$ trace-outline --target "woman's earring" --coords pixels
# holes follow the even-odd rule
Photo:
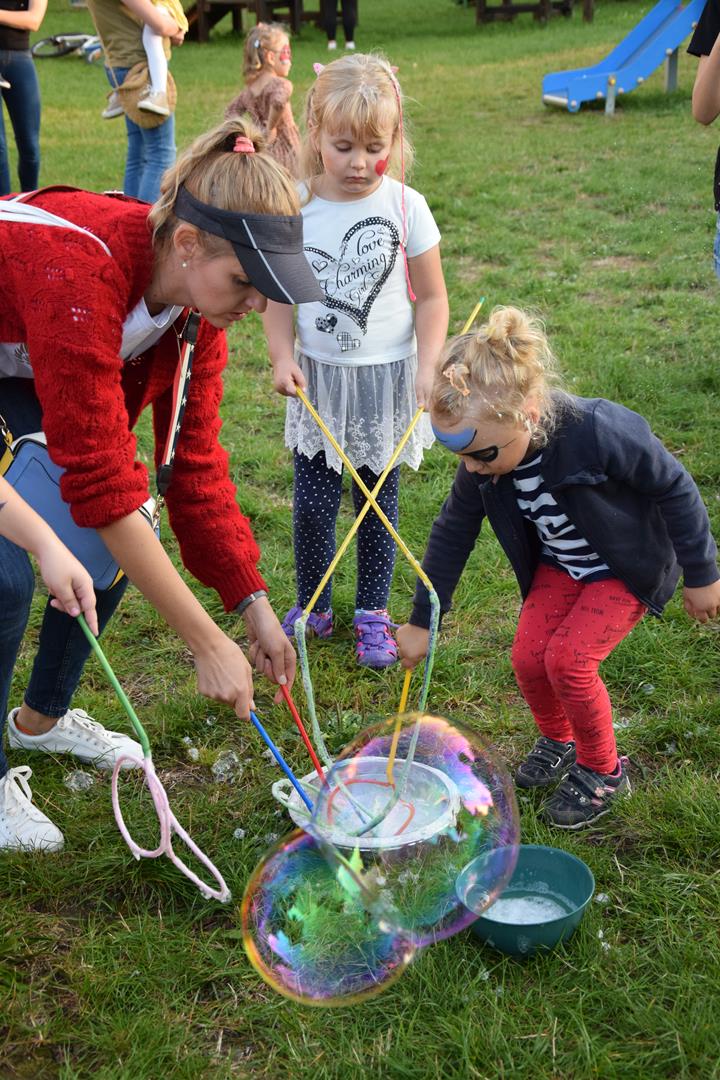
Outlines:
[[[182,261],[181,265],[183,269],[187,268],[187,264],[188,265],[186,261]]]

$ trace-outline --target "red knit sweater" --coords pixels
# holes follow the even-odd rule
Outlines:
[[[50,188],[33,197],[34,203],[91,231],[108,245],[112,258],[93,239],[74,230],[39,225],[0,222],[0,342],[27,342],[51,458],[65,470],[61,492],[79,526],[104,527],[136,510],[149,496],[147,469],[136,458],[136,440],[132,431],[142,410],[152,404],[157,459],[161,456],[169,426],[173,379],[180,351],[173,327],[139,358],[123,364],[119,354],[123,323],[150,283],[154,259],[146,205],[121,197]],[[201,321],[188,396],[167,502],[170,522],[178,538],[184,565],[200,582],[217,590],[228,611],[255,590],[267,587],[257,569],[259,551],[248,522],[238,508],[228,468],[228,457],[218,442],[223,371],[227,361],[226,334]]]

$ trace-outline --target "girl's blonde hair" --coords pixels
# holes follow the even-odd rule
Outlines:
[[[267,51],[278,51],[282,47],[280,38],[289,38],[288,29],[282,24],[273,22],[269,23],[260,22],[250,31],[246,37],[243,50],[243,75],[246,85],[256,80],[265,68],[265,55]]]
[[[238,212],[280,215],[295,215],[299,213],[299,200],[294,180],[265,150],[265,137],[248,116],[233,116],[198,138],[179,156],[175,164],[162,177],[160,197],[151,210],[149,216],[155,247],[161,251],[167,247],[179,222],[172,212],[181,183],[197,199],[216,208]],[[233,250],[228,241],[200,230],[203,245],[210,255]],[[252,140],[255,153],[235,152],[234,147],[239,135]]]
[[[475,332],[456,336],[446,344],[434,380],[430,408],[434,416],[454,421],[469,413],[481,421],[528,426],[527,407],[531,401],[539,413],[539,420],[531,429],[532,445],[541,446],[546,444],[556,425],[561,412],[572,408],[572,398],[562,390],[561,381],[556,369],[556,360],[548,342],[542,322],[537,318],[514,307],[495,307],[488,321]]]
[[[321,69],[307,96],[305,106],[306,137],[301,152],[301,175],[310,178],[324,173],[319,148],[319,136],[322,131],[333,133],[348,132],[357,139],[385,137],[390,130],[393,140],[387,170],[390,175],[399,176],[401,160],[407,173],[412,163],[413,150],[406,134],[403,113],[403,94],[389,62],[382,55],[353,53],[340,58]]]

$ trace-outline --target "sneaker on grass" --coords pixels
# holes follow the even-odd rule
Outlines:
[[[631,794],[631,788],[627,772],[627,757],[619,759],[616,773],[603,775],[576,763],[571,766],[567,775],[543,807],[543,816],[548,823],[557,827],[576,830],[592,824],[611,809],[614,801]]]
[[[63,847],[64,839],[60,830],[32,802],[32,794],[28,781],[33,771],[27,766],[20,766],[8,771],[0,780],[0,850],[33,850],[56,851]]]
[[[118,92],[114,90],[109,93],[106,106],[100,115],[105,119],[109,119],[117,117],[124,114],[124,110],[120,101]]]
[[[10,748],[39,751],[52,754],[71,754],[83,761],[104,769],[113,769],[119,757],[130,756],[142,760],[143,754],[140,744],[121,733],[107,730],[81,709],[69,709],[48,732],[38,735],[28,735],[17,727],[16,720],[19,709],[13,709],[8,716],[8,739]],[[130,763],[124,762],[122,768],[131,768]]]
[[[307,637],[314,636],[321,638],[327,638],[331,636],[333,631],[333,614],[331,609],[323,613],[312,612],[308,618],[305,631]],[[286,614],[281,623],[282,628],[288,638],[295,637],[295,623],[303,613],[303,608],[299,606],[293,606]]]
[[[517,786],[526,789],[548,786],[560,780],[575,761],[575,743],[571,741],[566,743],[556,741],[541,735],[537,740],[533,748],[516,770],[515,779]]]

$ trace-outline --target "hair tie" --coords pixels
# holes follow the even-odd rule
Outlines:
[[[233,152],[252,154],[256,153],[255,147],[251,139],[244,135],[238,135],[232,148]]]
[[[256,38],[253,43],[253,45],[256,49],[260,48],[261,43],[259,39]]]
[[[464,397],[469,396],[470,390],[465,380],[465,376],[470,374],[469,369],[465,364],[454,362],[444,369],[442,373],[444,377],[448,379],[452,387]],[[455,382],[456,377],[460,382]]]
[[[313,70],[316,76],[319,76],[324,69],[325,65],[316,61],[313,65]]]

